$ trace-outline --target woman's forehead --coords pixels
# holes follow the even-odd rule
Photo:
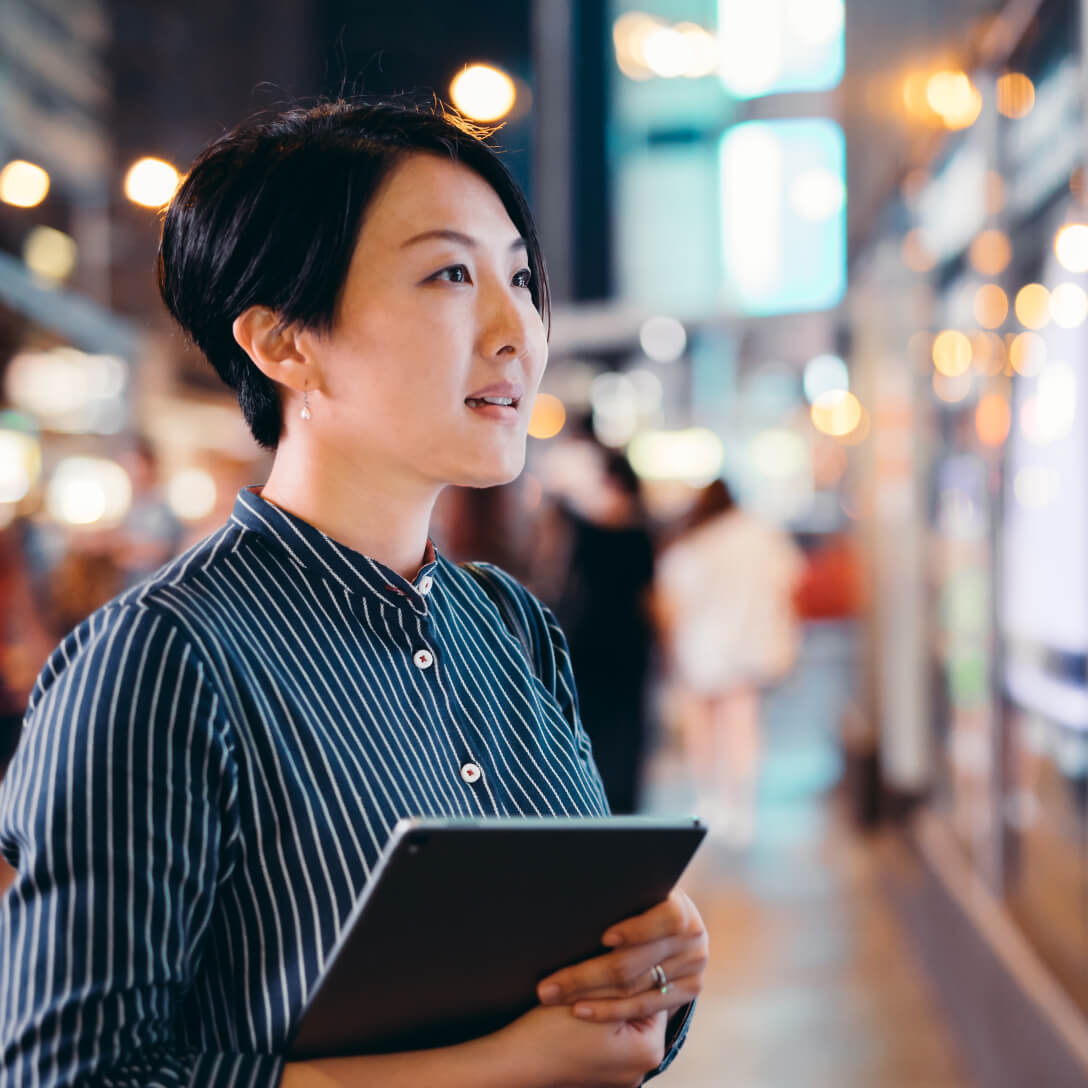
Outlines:
[[[366,215],[360,240],[399,247],[421,233],[450,230],[476,238],[482,244],[507,248],[520,234],[495,190],[477,173],[463,164],[436,154],[420,152],[408,155],[396,165],[374,198]]]

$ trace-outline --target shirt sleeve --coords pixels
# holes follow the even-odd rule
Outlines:
[[[178,1043],[178,1008],[198,969],[217,888],[226,875],[237,830],[234,803],[235,767],[224,732],[222,708],[193,646],[170,618],[137,607],[99,612],[61,644],[38,684],[17,753],[0,788],[0,850],[18,874],[0,904],[0,958],[7,976],[0,994],[0,1064],[16,1083],[55,1086],[273,1086],[280,1082],[283,1060],[271,1054],[207,1052]]]

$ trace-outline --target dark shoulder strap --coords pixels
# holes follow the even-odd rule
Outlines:
[[[536,665],[537,658],[530,635],[515,604],[506,589],[489,570],[473,562],[464,562],[459,565],[473,577],[497,607],[507,628],[519,641],[528,661]]]

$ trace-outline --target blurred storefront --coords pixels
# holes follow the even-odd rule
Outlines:
[[[1088,788],[1088,525],[1084,500],[1088,425],[1084,323],[1088,317],[1084,26],[1080,3],[1013,3],[979,28],[956,65],[919,66],[901,80],[901,106],[928,136],[915,145],[855,262],[849,309],[854,348],[851,363],[874,417],[873,441],[861,461],[875,589],[876,698],[886,779],[895,790],[926,801],[918,826],[920,843],[1016,985],[1035,994],[1054,1035],[1083,1058],[1088,997]]]

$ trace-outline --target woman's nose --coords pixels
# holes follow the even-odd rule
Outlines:
[[[515,288],[505,290],[497,285],[488,291],[481,323],[481,353],[487,357],[524,354],[528,339],[525,308],[511,293]]]

